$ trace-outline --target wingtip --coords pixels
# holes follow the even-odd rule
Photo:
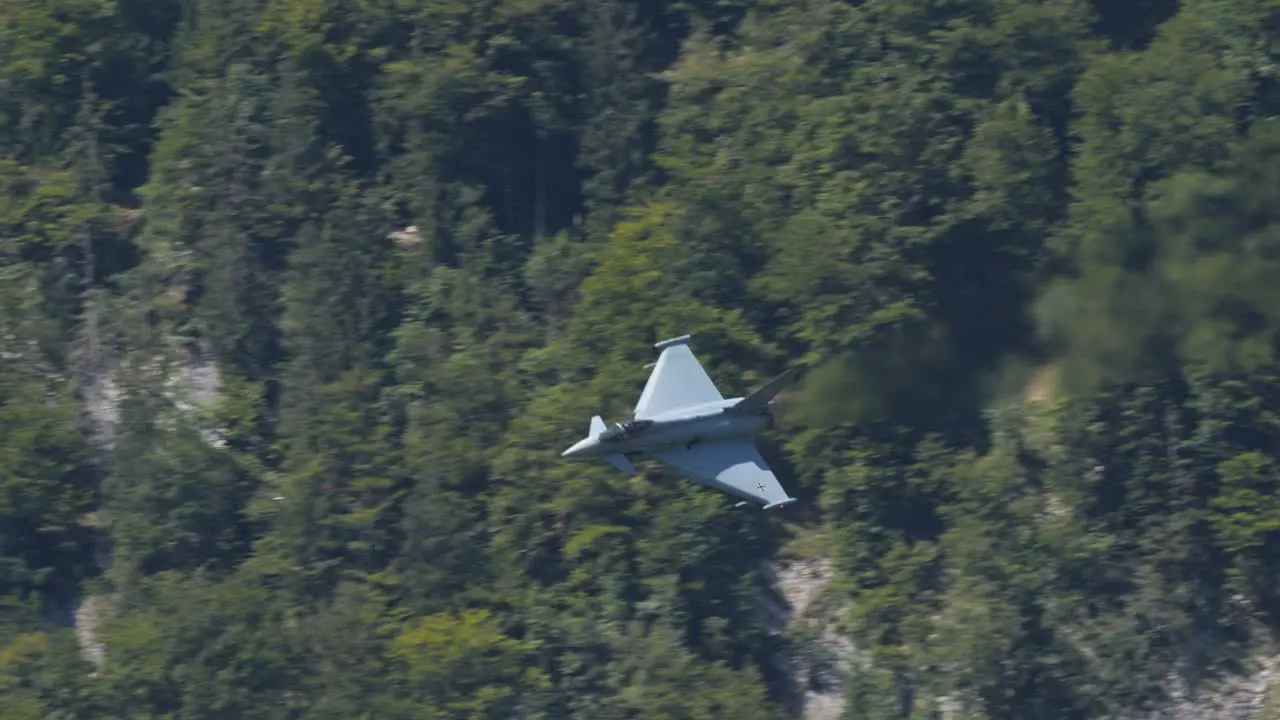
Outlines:
[[[767,510],[775,508],[781,508],[790,503],[796,502],[796,499],[788,497],[780,501],[773,503],[768,504],[763,507],[762,510]]]
[[[688,334],[668,339],[655,343],[654,347],[660,350],[674,346],[688,343],[692,336]]]

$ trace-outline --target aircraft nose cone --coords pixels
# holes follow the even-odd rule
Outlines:
[[[587,438],[579,441],[567,449],[562,453],[562,457],[572,457],[580,454],[590,446],[592,442],[591,439]]]

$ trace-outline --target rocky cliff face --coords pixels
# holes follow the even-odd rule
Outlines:
[[[837,608],[831,607],[827,588],[833,574],[831,562],[823,558],[800,558],[777,562],[764,561],[760,570],[769,583],[769,592],[761,593],[760,601],[771,628],[788,640],[786,656],[777,659],[792,680],[798,704],[794,709],[802,720],[840,720],[845,706],[841,677],[848,672],[854,655],[853,644],[835,631]]]
[[[1228,677],[1193,690],[1181,679],[1171,678],[1169,682],[1170,701],[1162,708],[1136,717],[1131,720],[1280,720],[1280,678],[1276,675],[1280,667],[1280,655],[1258,653],[1249,659],[1242,674]]]
[[[96,451],[105,459],[114,446],[115,435],[120,416],[121,390],[116,379],[118,367],[108,367],[80,377],[84,406],[82,412],[83,421]],[[217,368],[209,356],[192,354],[172,372],[167,382],[169,398],[178,412],[185,412],[210,406],[217,400],[220,380]],[[106,659],[106,648],[98,638],[97,629],[111,606],[111,597],[88,595],[72,600],[74,610],[70,613],[69,624],[73,625],[82,655],[100,669]],[[216,428],[203,432],[207,442],[217,445],[222,441]],[[96,515],[85,522],[100,523],[101,519]]]
[[[858,654],[852,643],[836,631],[836,619],[841,608],[827,590],[834,573],[831,562],[823,558],[804,558],[781,562],[763,562],[762,573],[770,582],[769,592],[761,592],[760,603],[771,628],[789,640],[787,657],[778,660],[792,678],[798,699],[796,711],[800,720],[841,720],[845,709],[844,680]],[[1280,720],[1280,655],[1273,648],[1261,647],[1247,659],[1241,672],[1191,687],[1183,678],[1171,677],[1168,682],[1169,701],[1156,710],[1130,716],[1124,720]],[[944,698],[939,703],[943,720],[960,717],[958,706]]]

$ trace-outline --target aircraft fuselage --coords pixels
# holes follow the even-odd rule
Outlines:
[[[682,409],[677,412],[632,421],[612,426],[599,436],[584,438],[563,453],[565,457],[601,456],[613,454],[647,454],[673,447],[689,447],[699,442],[721,440],[753,436],[769,425],[771,419],[768,413],[737,413],[726,412],[742,399],[734,398]]]
[[[561,453],[566,457],[592,457],[601,459],[633,478],[638,473],[633,461],[639,456],[653,460],[693,481],[742,500],[740,504],[759,503],[764,511],[796,501],[789,496],[753,442],[753,436],[773,423],[772,401],[799,369],[794,365],[745,396],[726,399],[689,348],[689,334],[654,343],[661,352],[639,396],[631,420],[610,425],[598,414],[591,417],[586,436]]]

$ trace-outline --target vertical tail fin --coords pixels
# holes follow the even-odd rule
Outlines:
[[[592,438],[596,438],[606,429],[606,425],[602,418],[598,415],[591,418],[589,429],[588,436]]]
[[[793,366],[782,373],[745,397],[738,403],[731,408],[732,412],[743,414],[763,411],[769,403],[793,377],[799,370],[800,366]]]

